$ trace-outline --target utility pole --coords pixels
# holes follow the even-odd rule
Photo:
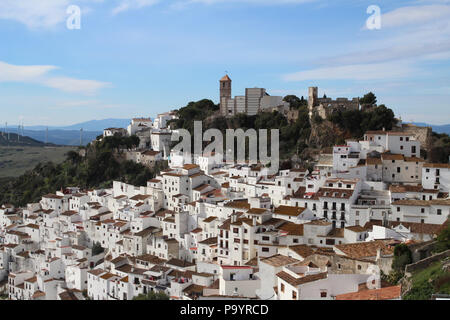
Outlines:
[[[17,137],[19,144],[20,142],[20,125],[18,125]]]
[[[83,128],[81,128],[80,131],[80,146],[82,146],[82,138]]]
[[[49,144],[48,143],[48,126],[46,129],[45,141],[45,145]]]

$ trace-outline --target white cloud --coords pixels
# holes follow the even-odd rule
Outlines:
[[[139,9],[145,7],[154,5],[160,2],[160,0],[121,0],[119,4],[112,10],[112,14],[115,15],[122,12],[132,9]]]
[[[423,5],[421,6],[414,6],[402,7],[394,10],[382,15],[381,18],[382,28],[387,28],[404,26],[409,25],[417,25],[429,22],[434,22],[438,20],[450,17],[450,5]]]
[[[9,82],[30,83],[37,84],[71,93],[79,93],[91,95],[103,88],[110,86],[112,84],[93,80],[85,80],[66,77],[58,77],[49,75],[50,72],[59,68],[55,66],[41,66],[37,65],[31,66],[23,66],[13,65],[0,61],[0,82]]]
[[[50,27],[60,23],[66,19],[66,9],[69,4],[69,0],[41,0],[37,1],[33,0],[0,0],[0,19],[14,20],[24,24],[30,28],[43,27]]]
[[[83,80],[66,77],[53,77],[43,81],[42,84],[52,88],[58,89],[65,92],[74,93],[82,93],[91,95],[99,90],[110,86],[110,83],[101,82],[93,80]]]
[[[66,11],[70,5],[84,5],[94,3],[100,3],[105,0],[0,0],[0,19],[11,20],[19,22],[31,29],[42,28],[51,28],[66,21],[69,16]],[[84,7],[81,14],[86,14],[92,10],[88,7]]]
[[[199,3],[200,4],[211,5],[221,3],[243,3],[259,5],[280,5],[295,4],[299,4],[318,1],[316,0],[180,0],[175,2],[172,6],[173,8],[180,9],[186,7],[187,5]]]
[[[318,68],[310,70],[302,71],[285,75],[282,77],[286,81],[299,81],[322,80],[378,80],[390,78],[404,78],[414,73],[415,69],[410,65],[406,63],[380,63],[378,64],[358,64],[342,66],[335,66]]]
[[[58,67],[52,66],[21,66],[11,65],[4,62],[0,61],[0,82],[28,82],[40,77],[57,68]]]

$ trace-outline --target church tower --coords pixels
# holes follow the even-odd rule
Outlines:
[[[220,79],[220,108],[221,114],[226,116],[227,114],[227,99],[231,99],[232,95],[232,80],[228,77],[230,76],[226,75]]]

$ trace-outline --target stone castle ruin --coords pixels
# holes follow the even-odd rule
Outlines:
[[[360,105],[359,98],[354,98],[350,100],[346,98],[338,98],[334,100],[330,98],[318,98],[318,87],[309,87],[308,92],[308,106],[310,118],[315,114],[319,115],[322,119],[326,119],[330,115],[339,110],[359,110]]]

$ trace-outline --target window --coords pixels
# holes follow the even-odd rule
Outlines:
[[[321,291],[320,296],[322,298],[326,298],[327,296],[327,291],[323,290],[325,291]]]
[[[285,287],[283,283],[281,283],[280,290],[280,291],[284,293],[285,289]]]
[[[292,293],[292,299],[295,300],[297,299],[297,292],[293,290]]]
[[[437,209],[437,215],[442,215],[442,209]]]
[[[269,252],[269,248],[267,247],[262,247],[262,252]]]

